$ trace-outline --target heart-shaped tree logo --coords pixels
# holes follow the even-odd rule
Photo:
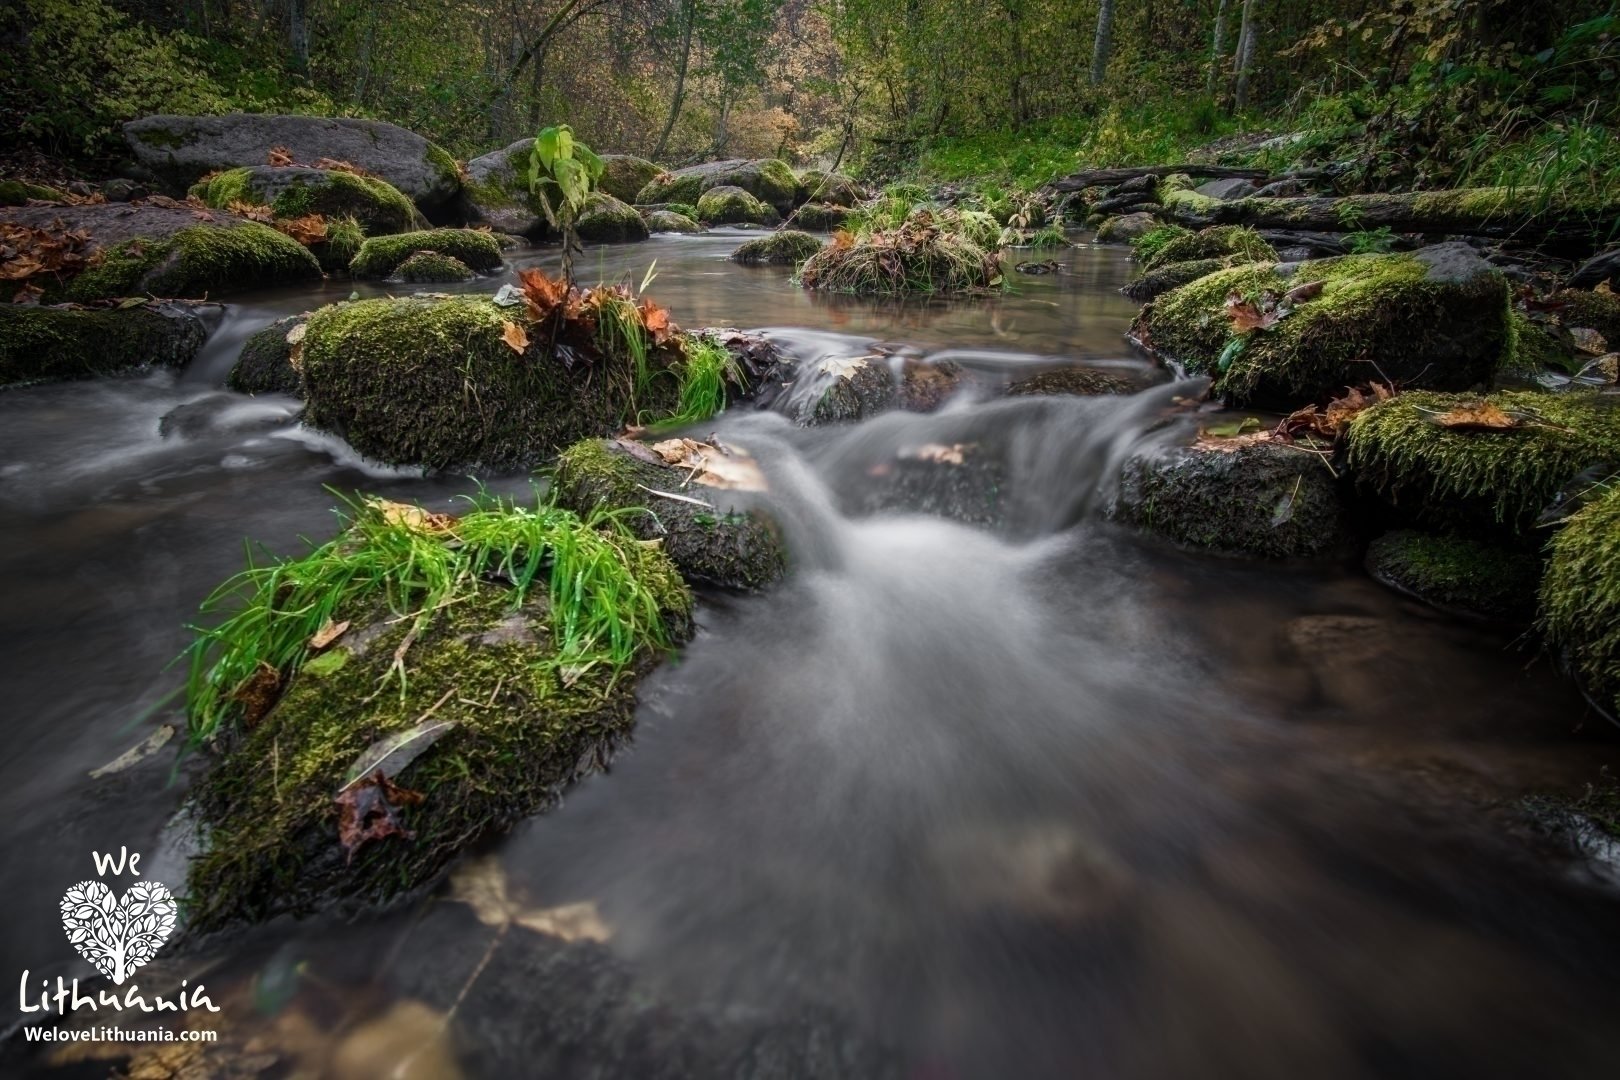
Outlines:
[[[165,885],[155,881],[137,881],[117,900],[104,882],[85,880],[68,888],[61,902],[63,923],[70,943],[101,972],[119,985],[138,968],[150,961],[174,929],[178,905]]]

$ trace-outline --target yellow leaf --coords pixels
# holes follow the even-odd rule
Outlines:
[[[509,321],[503,323],[503,340],[515,352],[522,354],[528,347],[530,343],[525,330],[521,325]]]

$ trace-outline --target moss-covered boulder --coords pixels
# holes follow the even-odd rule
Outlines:
[[[1201,259],[1175,263],[1150,271],[1121,287],[1120,292],[1131,299],[1145,303],[1173,290],[1192,283],[1218,271],[1231,268],[1238,265],[1246,265],[1249,261],[1239,257],[1230,256],[1223,258]]]
[[[1498,622],[1527,623],[1535,612],[1540,563],[1533,553],[1520,549],[1503,547],[1456,535],[1397,530],[1373,540],[1366,557],[1367,571],[1379,582],[1451,614]]]
[[[1572,330],[1582,328],[1594,330],[1603,337],[1610,350],[1620,350],[1620,297],[1613,293],[1565,288],[1548,297],[1549,305],[1556,305],[1556,315],[1562,326]]]
[[[796,201],[802,204],[812,202],[843,208],[854,208],[865,197],[865,193],[857,182],[847,176],[837,173],[830,174],[818,169],[811,169],[799,174],[798,197]]]
[[[275,393],[303,397],[301,362],[295,364],[293,358],[301,343],[309,315],[305,313],[281,318],[248,337],[236,363],[227,377],[226,384],[229,389],[246,394]]]
[[[740,187],[724,186],[710,189],[700,196],[695,209],[699,220],[707,225],[742,224],[768,225],[778,220],[777,212]]]
[[[604,166],[602,175],[597,182],[598,189],[625,203],[634,203],[640,191],[654,178],[665,170],[645,158],[624,154],[604,154],[602,158]]]
[[[520,353],[507,342],[507,326],[519,316],[481,296],[375,299],[335,305],[315,312],[304,335],[302,362],[308,405],[306,423],[344,438],[363,456],[388,464],[420,465],[433,469],[479,466],[495,471],[531,467],[577,439],[611,432],[634,420],[635,373],[629,356],[613,355],[594,362],[580,354],[591,343],[570,343],[572,366],[546,352],[550,338],[537,332]],[[679,390],[674,379],[656,379],[635,402],[639,408],[667,415]]]
[[[385,181],[346,172],[294,166],[280,167],[261,165],[228,170],[196,185],[191,192],[216,209],[227,209],[238,203],[269,207],[277,218],[296,218],[315,213],[328,217],[350,217],[357,221],[367,235],[398,233],[413,229],[421,216],[408,198]]]
[[[65,201],[65,193],[54,188],[29,182],[16,180],[0,180],[0,206],[24,206],[31,200],[57,202]]]
[[[662,463],[654,454],[620,442],[593,439],[574,444],[559,457],[553,486],[559,504],[584,515],[596,511],[621,512],[618,519],[643,540],[658,541],[663,551],[688,580],[741,589],[758,589],[777,581],[785,573],[785,552],[775,524],[760,509],[755,494],[688,483],[689,471]],[[658,496],[657,491],[680,496],[676,499]]]
[[[822,241],[804,232],[788,229],[784,229],[746,242],[738,247],[730,257],[732,261],[750,265],[796,265],[811,257],[822,248]]]
[[[500,243],[492,233],[471,229],[436,229],[367,239],[351,262],[349,271],[357,278],[385,278],[393,275],[404,262],[418,252],[432,252],[453,257],[476,272],[485,273],[498,269],[502,262]]]
[[[1332,474],[1320,456],[1278,443],[1240,439],[1205,439],[1194,445],[1133,456],[1123,466],[1118,491],[1107,508],[1109,517],[1189,546],[1226,554],[1268,558],[1320,557],[1339,551],[1348,545],[1348,519]]]
[[[1512,349],[1508,281],[1466,245],[1449,242],[1406,254],[1348,256],[1300,264],[1253,264],[1213,273],[1159,297],[1138,316],[1132,332],[1143,345],[1192,372],[1215,376],[1215,390],[1234,403],[1256,402],[1290,408],[1341,393],[1344,387],[1382,378],[1412,389],[1461,390],[1488,384]],[[1240,329],[1227,307],[1232,293],[1238,296],[1259,326]]]
[[[252,621],[231,634],[199,639],[195,660],[210,676],[191,686],[187,709],[192,735],[215,750],[211,769],[195,786],[189,802],[205,842],[188,873],[191,927],[204,931],[342,904],[382,902],[424,888],[466,847],[554,804],[568,784],[604,765],[633,723],[637,679],[689,630],[690,597],[667,557],[607,521],[585,522],[556,508],[483,507],[454,520],[413,507],[372,501],[358,506],[355,524],[330,543],[295,561],[250,572],[230,594]]]
[[[800,228],[813,231],[831,231],[844,227],[848,220],[849,212],[846,208],[811,202],[800,206],[793,216],[792,223]]]
[[[1355,482],[1409,519],[1437,526],[1497,527],[1517,534],[1532,528],[1538,515],[1578,476],[1594,466],[1620,465],[1620,399],[1594,392],[1548,393],[1505,391],[1487,396],[1408,392],[1364,410],[1346,427],[1347,461]]]
[[[1275,262],[1277,253],[1256,231],[1240,226],[1216,226],[1197,232],[1181,231],[1154,248],[1143,261],[1144,268],[1150,271],[1179,263],[1236,256],[1243,262]]]
[[[1620,484],[1610,484],[1599,496],[1570,518],[1550,543],[1548,561],[1540,590],[1540,627],[1549,641],[1595,701],[1612,716],[1620,716]]]
[[[152,115],[124,124],[124,136],[139,163],[165,180],[177,194],[209,173],[265,164],[272,148],[286,149],[296,162],[313,165],[323,158],[345,162],[382,179],[426,210],[449,204],[461,188],[457,163],[447,152],[421,136],[392,124],[372,120],[267,114],[232,114],[216,116]]]
[[[464,182],[462,194],[468,218],[487,224],[497,231],[541,240],[551,233],[539,201],[529,189],[530,156],[533,148],[533,138],[526,138],[514,142],[503,148],[475,158],[467,163],[467,178]]]
[[[400,280],[409,283],[458,283],[470,280],[476,275],[466,264],[452,256],[432,251],[417,251],[400,264],[394,273]]]
[[[798,180],[786,164],[776,159],[732,160],[706,163],[658,175],[642,188],[633,201],[639,204],[681,203],[696,204],[704,193],[714,188],[729,187],[740,188],[781,214],[789,212],[797,200]]]
[[[1112,217],[1097,226],[1097,244],[1127,244],[1139,237],[1145,236],[1159,226],[1159,219],[1143,209],[1133,214],[1121,214],[1117,217]]]
[[[645,241],[650,235],[649,227],[638,211],[626,203],[603,191],[596,191],[588,195],[576,224],[578,235],[586,241],[602,243]]]
[[[685,215],[668,210],[654,210],[646,213],[644,218],[650,233],[699,233],[704,229],[697,221]]]
[[[194,305],[172,302],[155,302],[126,308],[93,308],[8,304],[0,305],[0,387],[102,376],[157,366],[178,367],[190,362],[207,337],[208,328]]]

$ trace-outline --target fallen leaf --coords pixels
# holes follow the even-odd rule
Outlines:
[[[289,148],[277,146],[271,149],[267,156],[267,163],[272,166],[279,167],[292,166],[296,164],[294,156]]]
[[[867,366],[868,358],[847,358],[833,357],[822,361],[817,370],[821,373],[847,380]]]
[[[1201,430],[1200,435],[1217,438],[1231,438],[1261,430],[1262,424],[1258,418],[1251,416],[1221,424],[1207,426]]]
[[[390,779],[397,776],[435,743],[458,725],[456,719],[426,719],[405,730],[392,733],[378,740],[364,750],[346,773],[345,787],[351,786],[362,778],[380,773]]]
[[[263,223],[269,224],[274,221],[274,214],[270,207],[251,203],[241,200],[232,200],[227,205],[226,209],[231,213]]]
[[[309,640],[309,647],[318,652],[349,632],[350,623],[348,619],[338,622],[327,619]]]
[[[678,330],[672,322],[668,310],[660,307],[651,301],[644,299],[639,309],[644,326],[655,345],[664,345]]]
[[[1289,313],[1289,309],[1279,306],[1279,298],[1269,290],[1261,293],[1257,299],[1252,300],[1235,291],[1229,294],[1224,304],[1224,312],[1231,321],[1234,332],[1240,334],[1269,328]]]
[[[530,343],[526,332],[522,326],[517,323],[508,321],[503,323],[503,330],[502,334],[503,340],[514,352],[521,354],[528,348]]]
[[[690,481],[716,488],[751,491],[768,491],[764,476],[754,459],[739,448],[732,452],[715,445],[687,438],[678,438],[653,444],[650,448],[667,466],[689,470]]]
[[[1494,431],[1509,430],[1520,426],[1520,421],[1491,402],[1482,400],[1474,404],[1460,405],[1432,417],[1432,422],[1442,427],[1455,430],[1489,430]]]
[[[269,712],[276,702],[282,682],[280,671],[261,660],[258,667],[232,691],[231,698],[243,707],[242,724],[243,728],[251,728]]]
[[[1198,449],[1234,452],[1245,447],[1276,442],[1277,438],[1271,431],[1261,430],[1233,436],[1209,437],[1202,432],[1193,445]]]
[[[902,451],[899,457],[941,464],[962,465],[965,460],[965,451],[971,448],[972,444],[957,443],[949,445],[934,443],[930,443],[911,449]]]
[[[172,724],[164,724],[155,730],[143,740],[108,763],[91,771],[88,777],[96,779],[121,772],[150,756],[169,742],[177,731]]]
[[[277,229],[306,247],[327,240],[329,233],[327,222],[321,214],[309,214],[299,217],[278,220],[273,223]]]
[[[1284,293],[1281,301],[1291,305],[1312,299],[1320,295],[1323,290],[1325,282],[1320,280],[1300,284]]]
[[[316,656],[306,661],[301,668],[301,673],[318,678],[322,678],[335,673],[345,667],[350,657],[349,650],[340,648]]]
[[[38,305],[44,291],[41,286],[25,283],[14,295],[12,299],[13,304]]]
[[[349,862],[364,843],[395,835],[407,840],[414,839],[414,832],[404,827],[398,813],[400,808],[422,804],[423,794],[394,784],[380,769],[370,776],[344,789],[334,800],[339,812],[338,835]]]
[[[538,267],[519,270],[518,275],[523,294],[529,305],[529,311],[532,319],[538,321],[546,317],[568,298],[569,288],[564,279],[553,279]]]

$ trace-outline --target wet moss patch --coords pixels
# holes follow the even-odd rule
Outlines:
[[[98,262],[66,285],[64,298],[80,302],[148,294],[163,297],[202,298],[247,288],[321,279],[321,265],[308,250],[281,232],[253,221],[229,226],[196,225],[160,239],[135,238],[103,251]]]
[[[180,366],[191,361],[207,336],[207,327],[191,309],[177,304],[152,304],[123,309],[92,309],[76,307],[0,304],[0,387],[39,382],[89,378],[156,366]]]
[[[1152,270],[1184,262],[1236,256],[1243,262],[1270,262],[1276,260],[1276,253],[1267,242],[1251,229],[1239,226],[1216,226],[1196,232],[1181,231],[1169,237],[1161,244],[1149,244],[1146,256],[1142,244],[1134,245],[1147,270]]]
[[[1525,624],[1534,615],[1540,564],[1535,555],[1524,550],[1497,546],[1461,536],[1397,530],[1372,541],[1365,561],[1371,576],[1392,588],[1422,600],[1445,612],[1492,621]]]
[[[65,194],[53,188],[23,181],[6,180],[0,182],[0,206],[24,206],[30,200],[59,202],[65,199]]]
[[[1612,717],[1620,717],[1620,484],[1611,483],[1605,492],[1569,519],[1551,542],[1547,567],[1540,589],[1540,626],[1550,644],[1562,653],[1569,667],[1601,707]]]
[[[647,223],[633,207],[605,192],[599,191],[588,195],[576,224],[578,235],[586,241],[604,243],[634,242],[648,239],[650,231]]]
[[[292,166],[255,166],[227,170],[194,187],[192,192],[216,209],[227,209],[236,202],[269,207],[278,218],[296,218],[311,214],[353,217],[369,235],[410,231],[419,216],[411,200],[385,181],[341,171]]]
[[[469,229],[438,229],[367,238],[350,264],[350,271],[354,276],[364,278],[385,278],[392,275],[407,258],[420,251],[429,251],[453,257],[475,271],[485,273],[498,269],[502,262],[500,244],[491,233]]]
[[[705,224],[713,225],[728,224],[773,224],[777,219],[777,214],[772,208],[742,188],[733,186],[720,186],[704,191],[696,202],[695,208],[698,219]]]
[[[227,377],[227,387],[241,393],[283,393],[299,397],[303,396],[301,369],[292,360],[293,352],[303,326],[307,323],[309,316],[301,313],[278,320],[256,332],[248,338],[236,363]],[[296,338],[290,342],[289,334]]]
[[[732,261],[744,264],[761,265],[797,265],[808,259],[822,249],[822,241],[804,232],[788,229],[784,229],[744,243],[735,250],[730,257]]]
[[[397,267],[396,275],[403,281],[410,283],[452,283],[468,281],[475,276],[472,270],[464,263],[452,256],[430,251],[417,251]]]

